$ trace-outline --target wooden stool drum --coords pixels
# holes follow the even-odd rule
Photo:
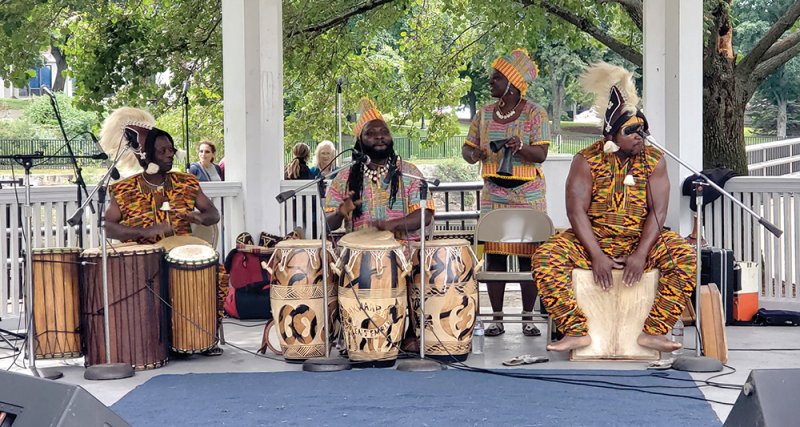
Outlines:
[[[282,354],[287,361],[299,361],[326,356],[324,320],[325,310],[323,297],[324,293],[322,260],[319,240],[285,240],[278,243],[266,269],[273,279],[270,288],[270,303],[274,319],[265,328],[264,337],[265,343],[275,354]],[[328,297],[327,313],[331,332],[331,343],[339,331],[338,316],[337,288],[334,273],[329,271],[327,283]],[[279,339],[280,351],[269,342],[269,329],[276,324]],[[337,260],[329,243],[328,248],[328,258],[332,263]]]
[[[613,285],[607,292],[594,282],[592,270],[575,269],[572,274],[573,286],[577,303],[586,316],[589,334],[592,339],[592,345],[571,351],[570,360],[656,360],[660,357],[658,351],[642,347],[636,342],[655,299],[660,272],[656,269],[645,272],[639,282],[627,288],[622,282],[623,270],[612,270]]]
[[[218,263],[219,257],[215,250],[205,244],[189,244],[175,247],[167,252],[165,259],[167,264],[169,291],[171,335],[170,348],[177,353],[190,354],[203,352],[217,345],[217,305]]]
[[[35,333],[35,358],[68,358],[81,356],[79,305],[79,258],[81,250],[77,248],[45,248],[47,249],[32,249],[33,297],[33,325]]]
[[[471,350],[472,333],[477,311],[478,285],[474,275],[483,263],[475,257],[468,241],[463,239],[442,239],[426,241],[425,250],[424,265],[421,261],[420,242],[411,242],[412,253],[411,258],[412,265],[411,280],[408,287],[412,323],[419,337],[421,308],[420,270],[425,268],[425,354],[439,359],[465,361]]]
[[[393,365],[397,357],[405,326],[407,302],[406,277],[411,271],[400,245],[390,232],[360,231],[345,235],[339,242],[341,254],[337,263],[332,267],[339,277],[338,298],[343,332],[349,358],[353,363],[369,362],[375,365]]]

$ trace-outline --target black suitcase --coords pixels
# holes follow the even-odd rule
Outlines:
[[[732,250],[716,248],[706,248],[701,250],[701,285],[707,285],[710,283],[716,283],[721,293],[726,325],[733,325],[739,323],[733,320],[733,298],[735,291],[740,290],[739,277],[735,270],[735,264]],[[692,299],[693,306],[695,301],[695,295],[693,292]]]

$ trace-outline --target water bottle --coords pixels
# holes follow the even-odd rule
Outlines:
[[[483,323],[481,319],[477,319],[474,325],[473,333],[472,350],[472,354],[482,354],[484,347],[484,327]]]
[[[678,319],[673,327],[671,334],[671,340],[682,345],[684,344],[684,325],[681,319],[679,317]],[[679,356],[683,354],[683,347],[672,352],[673,357]]]

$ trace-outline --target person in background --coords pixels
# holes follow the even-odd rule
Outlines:
[[[481,173],[484,183],[481,193],[480,210],[481,216],[499,208],[532,209],[546,213],[546,186],[541,164],[547,158],[550,134],[547,114],[543,108],[533,102],[526,94],[538,73],[536,65],[523,49],[516,49],[509,54],[495,59],[492,64],[493,72],[489,81],[489,87],[492,97],[497,98],[498,102],[485,105],[475,114],[461,155],[470,165],[481,161]],[[535,249],[534,243],[506,243],[486,242],[484,246],[488,271],[506,271],[508,254],[518,256],[520,271],[531,271],[530,255]],[[498,173],[504,150],[495,153],[490,150],[490,141],[509,140],[504,147],[513,151],[511,176],[505,176]],[[493,312],[503,311],[505,282],[487,282],[487,289]],[[538,291],[531,280],[520,283],[522,297],[523,315],[532,313]],[[526,336],[537,336],[541,334],[530,317],[524,316],[522,332]],[[503,324],[498,322],[491,325],[485,331],[485,336],[496,336],[505,333]],[[496,316],[494,320],[502,320],[502,316]]]
[[[334,168],[333,161],[336,156],[336,150],[334,145],[331,141],[325,140],[320,142],[315,151],[314,165],[310,169],[313,178],[317,178],[322,174],[330,173]]]
[[[224,181],[224,172],[220,165],[214,163],[216,152],[216,147],[214,143],[207,140],[199,142],[198,151],[198,155],[199,161],[191,164],[188,172],[196,176],[200,182],[217,181]]]
[[[307,164],[310,153],[310,149],[308,145],[304,143],[297,143],[293,149],[293,159],[286,167],[284,177],[288,180],[303,180],[312,179],[312,175],[308,165]]]

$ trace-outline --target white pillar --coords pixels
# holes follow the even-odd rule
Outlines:
[[[279,207],[274,197],[279,193],[283,167],[283,102],[282,5],[280,0],[226,0],[222,2],[224,108],[225,132],[225,162],[227,180],[242,182],[243,191],[230,209],[226,205],[226,211],[232,218],[227,233],[232,239],[243,230],[254,234],[263,231],[279,233]]]
[[[651,132],[656,139],[670,151],[698,171],[702,169],[702,146],[703,142],[702,121],[702,96],[703,4],[702,0],[644,0],[643,28],[644,38],[643,61],[644,87],[644,110],[650,124]],[[670,206],[666,224],[686,236],[691,230],[691,214],[689,208],[689,198],[681,195],[680,188],[683,179],[692,174],[672,159],[667,159],[671,185]]]

